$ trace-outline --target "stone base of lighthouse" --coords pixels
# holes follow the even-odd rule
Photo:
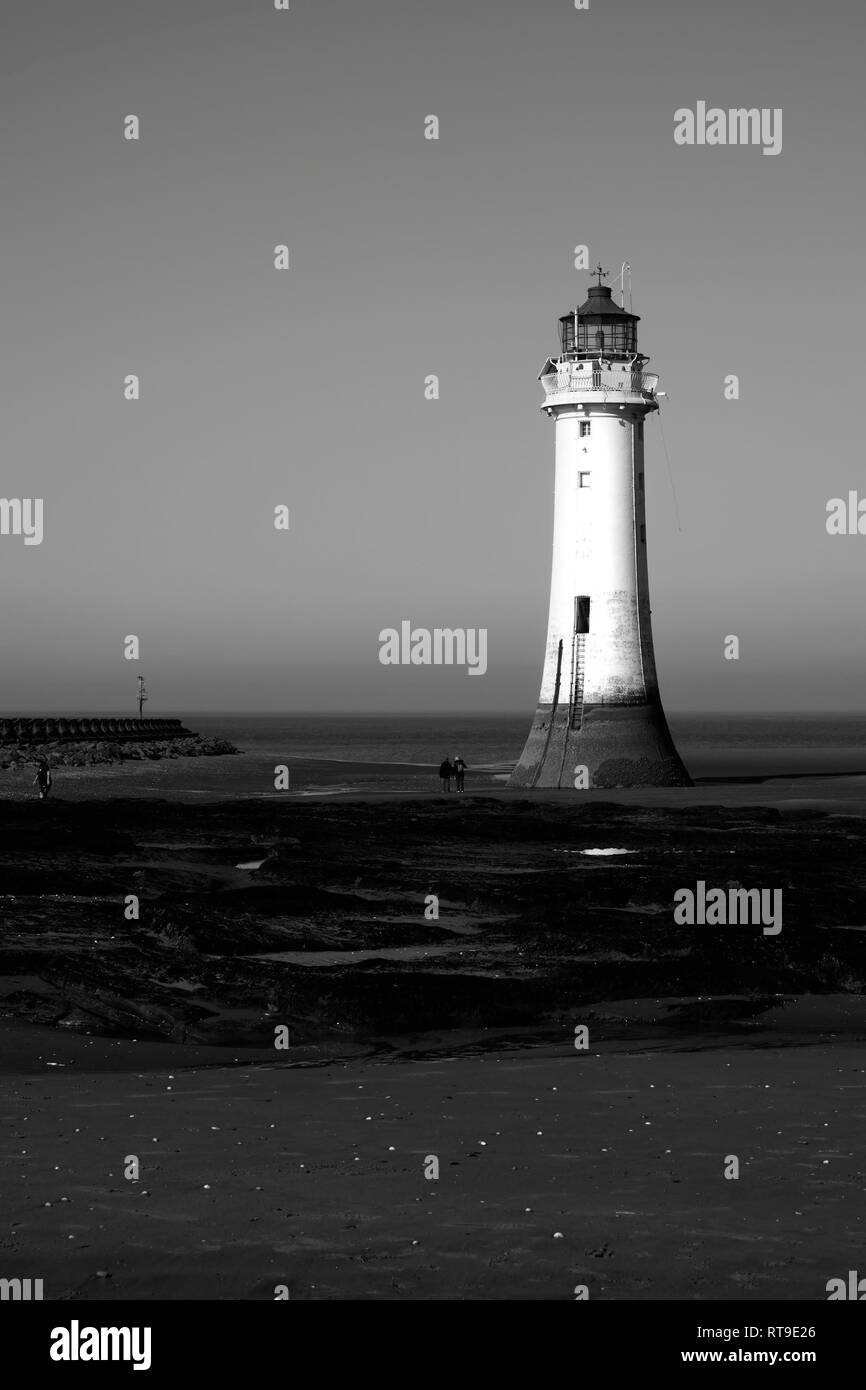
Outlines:
[[[585,705],[578,725],[567,705],[539,704],[524,751],[509,780],[509,787],[569,788],[586,786],[586,781],[578,777],[579,769],[587,769],[589,788],[607,788],[641,786],[689,786],[693,785],[671,739],[661,702],[644,704],[608,705]]]

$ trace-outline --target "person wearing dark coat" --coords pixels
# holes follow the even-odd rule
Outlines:
[[[440,766],[439,773],[443,792],[450,792],[450,782],[455,770],[447,757]]]
[[[37,770],[34,782],[38,787],[40,800],[47,800],[52,783],[52,778],[50,768],[46,759],[41,758],[37,765]]]
[[[456,778],[456,791],[459,793],[464,792],[464,778],[467,765],[460,755],[455,755],[453,766]]]

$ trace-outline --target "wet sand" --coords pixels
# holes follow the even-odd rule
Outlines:
[[[238,806],[249,800],[280,804],[326,798],[344,801],[393,801],[403,799],[447,799],[441,790],[436,765],[365,762],[333,758],[295,757],[276,749],[268,753],[243,750],[233,757],[183,758],[87,767],[57,768],[51,802],[101,801],[111,799],[153,799],[201,805],[233,800]],[[563,805],[612,801],[625,805],[684,809],[709,805],[839,809],[849,814],[866,815],[866,768],[858,770],[865,760],[861,751],[852,749],[850,770],[843,773],[833,768],[774,774],[770,755],[765,775],[697,778],[692,788],[650,788],[614,789],[601,792],[539,789],[513,791],[506,786],[511,765],[498,764],[471,769],[467,777],[467,795]],[[0,777],[0,800],[34,801],[33,768],[4,771]],[[274,762],[285,763],[290,769],[291,788],[278,791],[274,788]]]
[[[441,1045],[415,1060],[184,1067],[172,1045],[122,1045],[88,1063],[81,1055],[65,1073],[33,1071],[3,1088],[5,1225],[1,1272],[46,1279],[46,1297],[64,1299],[200,1298],[273,1299],[276,1285],[286,1284],[292,1299],[573,1299],[575,1285],[586,1284],[591,1299],[824,1299],[827,1280],[859,1265],[863,1232],[864,1053],[856,1041],[864,1023],[833,1003],[825,1006],[811,1045],[774,1045],[770,1034],[757,1049],[720,1035],[650,1046],[618,1039],[577,1053],[569,1037],[535,1048],[456,1055]],[[123,1159],[140,1157],[140,1181],[124,1180]],[[739,1156],[740,1179],[723,1178],[726,1155]],[[18,1037],[28,1056],[51,1041]],[[423,1176],[431,1155],[439,1158],[439,1180]]]

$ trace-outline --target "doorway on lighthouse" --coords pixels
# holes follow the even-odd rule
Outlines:
[[[575,623],[574,630],[576,634],[585,634],[589,632],[590,596],[575,596],[574,603],[575,607],[574,618]]]

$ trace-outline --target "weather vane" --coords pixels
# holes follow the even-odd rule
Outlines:
[[[599,262],[596,268],[590,273],[592,273],[598,276],[598,284],[601,285],[602,276],[606,276],[608,274],[607,270],[602,269],[600,262]]]

